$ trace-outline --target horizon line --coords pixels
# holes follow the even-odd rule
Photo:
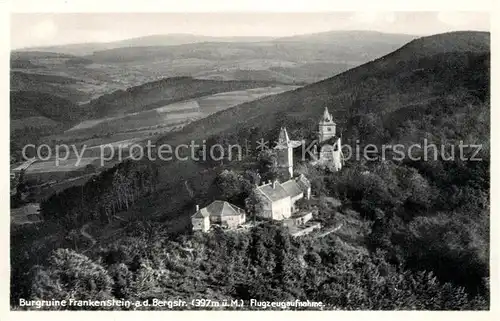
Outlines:
[[[142,36],[130,37],[109,41],[76,42],[36,46],[32,46],[13,48],[11,47],[10,51],[17,51],[67,46],[101,44],[111,44],[124,41],[151,37],[160,36],[185,36],[210,38],[227,39],[242,38],[240,39],[262,38],[262,40],[257,40],[252,42],[262,42],[304,36],[310,36],[336,32],[343,33],[355,32],[372,33],[391,35],[412,36],[417,38],[456,32],[482,32],[491,33],[491,30],[451,30],[443,32],[427,34],[395,33],[397,32],[385,32],[376,30],[354,29],[333,29],[331,30],[308,33],[298,33],[285,36],[246,35],[223,36],[207,35],[192,33],[165,33],[147,34]],[[198,41],[192,43],[211,43],[212,41]],[[176,45],[170,45],[155,45],[158,46],[178,46]],[[130,46],[133,47],[152,47],[150,46]],[[212,42],[225,42],[223,41],[214,41]]]

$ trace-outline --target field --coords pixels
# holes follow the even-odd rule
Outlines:
[[[282,93],[282,92],[298,88],[298,86],[278,86],[274,87],[264,87],[245,90],[222,93],[203,97],[197,100],[206,117],[211,114],[240,104],[258,99],[270,95]]]
[[[258,99],[267,96],[298,88],[297,86],[276,86],[234,91],[205,96],[195,99],[170,104],[150,110],[128,114],[123,116],[111,117],[90,120],[86,120],[76,125],[62,134],[50,138],[55,140],[68,143],[77,141],[88,146],[95,146],[132,139],[145,139],[152,136],[178,130],[193,121],[240,104]]]
[[[29,167],[26,171],[27,174],[32,174],[50,172],[70,172],[76,170],[85,168],[88,165],[94,165],[98,162],[99,158],[95,157],[91,157],[87,158],[82,158],[77,165],[77,158],[68,158],[68,160],[60,160],[58,165],[55,159],[52,160],[36,162]]]
[[[86,120],[71,128],[66,132],[68,132],[78,130],[91,128],[95,126],[100,123],[104,122],[108,120],[110,120],[113,118],[100,118],[102,119],[90,120]]]

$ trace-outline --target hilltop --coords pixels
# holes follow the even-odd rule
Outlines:
[[[158,34],[131,38],[117,41],[97,43],[78,43],[52,46],[21,48],[14,51],[17,52],[30,52],[34,55],[43,53],[70,56],[86,56],[91,55],[95,52],[113,50],[122,48],[143,47],[155,47],[174,46],[205,43],[270,43],[299,42],[312,43],[337,44],[343,46],[351,42],[356,47],[361,43],[365,44],[376,43],[377,41],[381,44],[393,43],[396,46],[415,38],[413,35],[393,34],[369,31],[355,31],[331,31],[282,37],[250,36],[239,36],[220,37],[189,34]]]
[[[325,33],[264,41],[246,42],[219,42],[215,41],[194,43],[172,46],[138,46],[98,51],[84,57],[100,64],[121,64],[127,66],[139,63],[143,65],[142,69],[148,70],[147,66],[154,66],[157,71],[189,74],[194,77],[215,79],[236,80],[274,80],[285,83],[314,82],[328,77],[393,51],[416,37],[413,36],[366,32],[362,31],[356,32],[341,32]]]
[[[275,39],[263,37],[234,37],[224,38],[189,35],[156,35],[136,38],[110,43],[88,44],[79,44],[15,50],[11,52],[12,87],[21,91],[32,82],[37,89],[31,89],[59,96],[79,104],[83,104],[106,94],[165,78],[190,77],[201,79],[227,81],[237,80],[248,81],[263,81],[295,85],[311,83],[330,77],[395,50],[416,37],[409,35],[398,35],[360,31],[356,32],[342,31]],[[46,76],[65,77],[72,81],[61,83]]]
[[[224,186],[236,193],[246,170],[255,170],[255,158],[241,162],[150,161],[124,162],[81,187],[73,187],[52,196],[42,204],[43,228],[16,231],[13,235],[12,280],[11,301],[15,305],[20,297],[63,296],[80,288],[70,283],[55,293],[51,284],[82,273],[90,283],[96,278],[107,281],[95,293],[107,293],[110,297],[145,300],[154,296],[195,298],[205,295],[222,300],[246,300],[253,298],[272,301],[299,299],[325,302],[327,309],[489,309],[489,150],[485,147],[478,162],[452,159],[385,161],[348,161],[342,171],[334,172],[297,161],[300,168],[310,180],[314,199],[308,205],[317,209],[316,218],[323,223],[344,219],[353,223],[338,233],[293,239],[278,225],[262,224],[248,232],[217,231],[202,235],[188,235],[185,230],[195,207],[223,197],[214,178],[225,168],[237,179]],[[313,140],[323,108],[328,105],[344,142],[379,143],[408,145],[428,138],[431,142],[453,145],[460,141],[489,145],[489,86],[490,66],[489,33],[459,32],[420,38],[387,55],[331,78],[288,92],[260,99],[218,112],[159,139],[157,143],[177,144],[197,140],[232,142],[247,138],[264,138],[274,140],[281,126],[286,126],[292,139]],[[36,264],[44,267],[33,276],[25,271]],[[72,269],[62,269],[60,262],[71,262]],[[33,257],[44,257],[46,262],[35,261]],[[92,234],[92,242],[80,235]]]
[[[186,44],[206,42],[250,42],[265,41],[273,39],[272,37],[217,37],[189,34],[157,34],[155,35],[150,35],[109,42],[95,43],[80,43],[51,46],[27,48],[18,49],[20,50],[29,52],[36,51],[40,51],[60,53],[70,55],[80,56],[92,54],[94,52],[119,48],[134,47],[161,46],[172,46]]]
[[[307,34],[302,34],[284,37],[282,37],[272,40],[274,42],[303,42],[312,44],[317,43],[336,44],[342,46],[347,46],[351,48],[356,48],[368,44],[374,44],[378,42],[382,43],[398,45],[402,42],[407,42],[418,37],[414,35],[404,34],[395,34],[363,30],[352,30],[342,31],[338,30],[336,31],[330,31]]]

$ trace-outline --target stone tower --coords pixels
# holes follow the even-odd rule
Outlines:
[[[319,123],[319,128],[318,139],[320,148],[319,157],[319,163],[330,165],[333,170],[338,171],[342,169],[344,161],[342,150],[341,137],[336,135],[336,124],[333,120],[326,106],[323,115]]]
[[[321,143],[331,138],[336,136],[336,124],[333,120],[326,106],[324,112],[324,113],[319,123],[319,143]]]
[[[285,127],[282,127],[278,138],[277,144],[274,149],[276,150],[277,158],[277,165],[280,170],[290,176],[290,178],[293,177],[293,148],[299,146],[303,143],[299,141],[294,141],[290,140],[287,131]]]

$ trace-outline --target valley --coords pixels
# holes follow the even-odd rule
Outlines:
[[[117,116],[98,118],[83,121],[59,133],[43,137],[41,141],[52,142],[52,146],[66,144],[71,152],[66,156],[66,148],[61,148],[61,155],[57,156],[53,153],[51,159],[37,161],[24,170],[25,178],[33,181],[39,185],[45,182],[51,182],[45,189],[56,183],[60,184],[66,181],[81,184],[85,181],[73,179],[79,176],[85,176],[89,173],[98,173],[104,169],[112,167],[130,156],[129,150],[132,145],[144,145],[147,140],[154,142],[157,138],[170,132],[181,130],[185,125],[236,105],[271,95],[298,88],[297,86],[283,85],[277,85],[268,87],[260,87],[243,90],[224,92],[169,104],[152,109]],[[38,200],[38,195],[46,195],[45,191],[39,191],[31,197]],[[22,123],[26,126],[25,118]],[[108,159],[110,152],[113,156]],[[106,158],[105,162],[100,160]],[[58,158],[64,161],[56,160]]]
[[[187,76],[200,79],[246,81],[265,81],[282,84],[301,85],[327,78],[390,52],[416,37],[411,35],[388,34],[366,31],[352,32],[328,32],[297,37],[290,37],[271,39],[266,38],[244,37],[223,39],[209,38],[205,41],[186,35],[178,35],[172,39],[168,36],[151,36],[113,44],[92,46],[79,46],[87,49],[77,50],[78,46],[67,46],[32,48],[14,51],[11,56],[11,89],[20,90],[30,89],[60,95],[77,103],[82,104],[103,95],[161,79]],[[44,81],[35,89],[28,79],[36,77]]]

